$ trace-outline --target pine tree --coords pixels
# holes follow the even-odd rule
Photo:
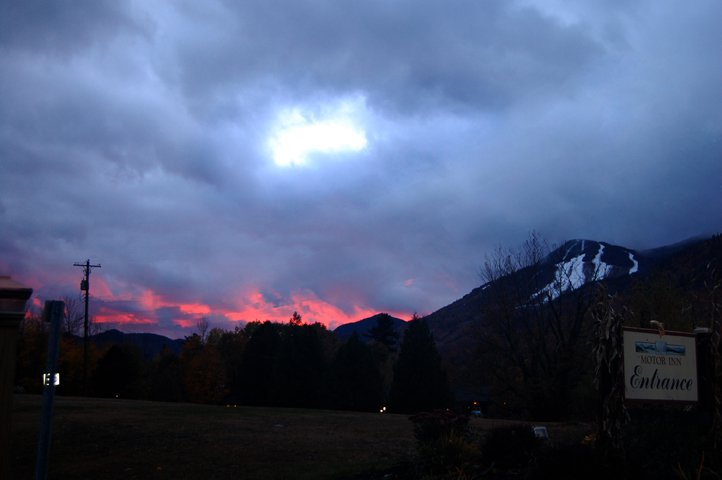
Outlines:
[[[391,407],[393,411],[408,413],[412,413],[448,407],[451,403],[451,394],[446,374],[441,365],[441,358],[436,348],[431,332],[423,319],[415,318],[410,321],[402,342],[398,358],[395,365],[393,381],[390,394]]]
[[[279,403],[278,361],[281,345],[281,338],[279,334],[279,326],[268,321],[259,325],[249,323],[251,334],[243,354],[243,361],[240,374],[242,379],[242,388],[241,397],[245,403],[255,405],[274,405]]]
[[[395,329],[393,320],[391,316],[385,313],[377,315],[377,322],[375,326],[371,328],[365,336],[377,342],[386,346],[391,352],[395,351],[399,336]]]
[[[346,343],[340,347],[333,361],[329,378],[329,384],[331,406],[335,408],[362,411],[374,411],[380,407],[383,400],[383,381],[377,365],[374,359],[370,348],[361,341],[355,332]]]

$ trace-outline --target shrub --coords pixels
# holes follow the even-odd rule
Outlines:
[[[452,471],[457,472],[457,476],[478,457],[478,447],[471,441],[468,428],[468,417],[449,411],[434,411],[432,412],[422,412],[409,418],[414,423],[414,433],[417,443],[417,450],[419,458],[419,466],[422,471],[433,475],[442,474]]]
[[[483,449],[483,456],[485,463],[504,469],[527,467],[533,458],[533,451],[538,446],[538,441],[531,426],[527,425],[515,425],[511,426],[498,427],[490,430],[486,437]]]
[[[541,449],[531,470],[529,478],[533,480],[539,479],[572,480],[583,479],[588,480],[605,479],[619,477],[619,466],[606,464],[592,445],[567,445]]]
[[[412,416],[410,418],[414,425],[414,436],[419,444],[436,441],[443,438],[454,435],[463,437],[468,434],[468,417],[464,415],[460,415],[448,410],[438,410],[430,412],[422,412]]]

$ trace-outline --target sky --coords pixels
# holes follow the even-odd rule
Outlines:
[[[201,317],[213,327],[230,329],[253,320],[287,321],[296,310],[306,322],[322,322],[330,328],[384,311],[403,318],[434,312],[480,285],[479,268],[495,248],[519,246],[533,230],[554,244],[582,237],[642,250],[722,230],[722,2],[708,0],[683,3],[665,0],[527,1],[334,0],[22,1],[0,0],[0,272],[34,289],[33,305],[49,299],[78,298],[82,270],[73,263],[101,264],[91,272],[91,312],[96,322],[128,332],[153,332],[179,339],[194,332]]]

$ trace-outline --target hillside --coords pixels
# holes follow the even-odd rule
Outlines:
[[[91,341],[99,347],[108,347],[114,345],[130,345],[136,347],[146,359],[151,359],[157,355],[165,348],[170,349],[173,353],[180,354],[184,340],[173,340],[161,335],[149,333],[125,333],[115,329],[111,329],[89,337]],[[77,342],[82,342],[82,338],[77,337]]]
[[[380,313],[373,316],[354,322],[345,324],[338,327],[334,330],[335,335],[342,341],[347,341],[355,332],[362,341],[368,341],[367,333],[377,325],[379,318],[388,314]],[[406,321],[389,315],[393,323],[394,328],[400,339],[402,337],[407,325]]]
[[[722,235],[704,239],[696,239],[673,245],[640,252],[628,248],[590,240],[571,240],[550,253],[539,264],[502,275],[474,289],[463,297],[425,317],[447,366],[452,383],[458,391],[471,392],[470,395],[483,396],[484,389],[477,375],[480,366],[476,363],[478,355],[479,337],[486,325],[482,312],[502,292],[513,292],[514,298],[521,299],[517,308],[524,308],[530,304],[543,304],[593,282],[604,282],[612,293],[629,293],[635,283],[654,277],[662,276],[669,279],[682,291],[702,288],[715,264],[717,279],[722,273]]]

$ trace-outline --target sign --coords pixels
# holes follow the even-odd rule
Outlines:
[[[43,386],[47,386],[51,385],[51,377],[49,373],[44,373],[43,376]],[[55,387],[56,386],[60,385],[60,375],[59,373],[55,373],[52,377],[53,383],[52,383]]]
[[[624,353],[625,399],[632,400],[676,402],[694,402],[698,400],[696,344],[694,335],[677,332],[661,332],[657,330],[649,330],[625,328],[623,333]]]

